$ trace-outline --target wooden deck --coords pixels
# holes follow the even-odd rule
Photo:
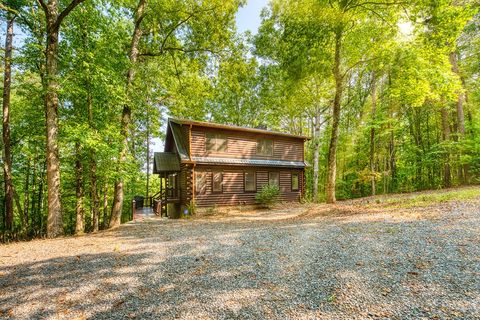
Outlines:
[[[152,208],[148,207],[142,207],[144,208],[139,208],[135,210],[135,213],[133,219],[134,220],[145,218],[152,218],[156,217]]]

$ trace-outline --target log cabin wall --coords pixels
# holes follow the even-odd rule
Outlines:
[[[303,170],[299,169],[259,167],[210,166],[201,165],[195,166],[195,174],[205,174],[203,187],[195,192],[195,204],[200,207],[205,207],[217,205],[228,205],[251,204],[255,204],[255,194],[261,190],[263,186],[267,184],[269,179],[269,172],[279,172],[279,180],[280,194],[279,201],[299,201],[302,193],[303,179]],[[255,171],[256,191],[244,191],[244,171]],[[213,192],[212,185],[213,172],[222,172],[222,192]],[[299,173],[299,186],[298,190],[292,190],[292,173]]]
[[[193,126],[191,130],[191,156],[204,157],[238,158],[261,159],[284,160],[291,161],[304,161],[304,139],[289,137],[230,130]],[[206,151],[206,132],[224,134],[227,138],[227,147],[225,152]],[[257,140],[267,139],[273,140],[273,154],[269,156],[257,155]]]
[[[189,164],[182,163],[180,167],[181,167],[181,169],[179,177],[180,199],[180,203],[185,206],[189,204],[192,199],[193,183],[193,169],[192,171],[193,165]]]

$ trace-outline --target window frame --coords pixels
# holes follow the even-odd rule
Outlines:
[[[277,181],[279,182],[276,184],[280,189],[280,172],[276,171],[269,171],[268,174],[268,184],[271,185],[272,185],[270,181],[271,181],[271,176],[272,174],[276,174],[278,178]]]
[[[216,137],[214,133],[210,132],[205,132],[205,150],[206,152],[210,152],[215,151],[216,141]],[[213,139],[213,149],[209,149],[209,140],[212,139]],[[213,138],[212,138],[208,136],[213,136]]]
[[[299,191],[300,189],[300,176],[299,172],[292,172],[291,175],[291,191]],[[297,182],[297,188],[294,188],[293,185],[293,177],[296,176]]]
[[[256,142],[256,155],[263,156],[273,156],[274,152],[274,141],[273,139],[265,138],[258,138]],[[267,143],[265,142],[270,141],[271,143],[271,151],[270,153],[264,152],[259,152],[259,145],[263,144],[261,143]]]
[[[224,153],[228,152],[228,138],[226,134],[213,132],[205,132],[205,151],[208,152]],[[223,149],[220,148],[221,145],[218,141],[221,140],[225,140],[225,148]],[[208,148],[209,145],[208,140],[213,140],[213,148],[211,149]]]
[[[217,194],[223,193],[223,189],[224,183],[223,185],[223,180],[224,174],[223,176],[223,171],[217,170],[213,170],[212,173],[211,183],[211,187],[212,193]],[[221,181],[220,182],[220,190],[215,190],[214,185],[214,178],[215,174],[220,174]]]
[[[257,191],[257,183],[256,179],[257,175],[256,171],[252,170],[245,170],[243,173],[243,181],[244,193],[253,193]],[[246,174],[248,173],[253,173],[253,190],[247,190],[246,185]]]

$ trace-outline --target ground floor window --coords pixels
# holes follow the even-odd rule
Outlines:
[[[279,186],[279,172],[269,172],[269,184],[271,185],[275,185]]]
[[[247,192],[252,192],[256,191],[256,185],[255,172],[253,171],[245,171],[244,174],[244,190]]]
[[[205,194],[206,192],[207,181],[206,180],[206,173],[204,172],[195,172],[195,193],[198,194]]]
[[[212,174],[212,191],[215,193],[221,193],[223,190],[223,176],[222,172],[215,172],[215,170]]]
[[[292,176],[291,183],[291,187],[292,191],[298,191],[299,189],[299,173],[292,173],[291,178]]]

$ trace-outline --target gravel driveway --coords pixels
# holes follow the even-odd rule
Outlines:
[[[414,211],[358,212],[342,211],[340,204],[333,215],[300,215],[305,208],[297,207],[299,215],[292,217],[291,210],[285,219],[276,212],[275,219],[257,219],[225,217],[189,220],[148,219],[127,224],[116,230],[74,238],[34,241],[0,246],[0,318],[27,319],[122,319],[126,318],[245,319],[480,319],[480,199],[466,202],[455,202],[429,207],[420,214]]]

